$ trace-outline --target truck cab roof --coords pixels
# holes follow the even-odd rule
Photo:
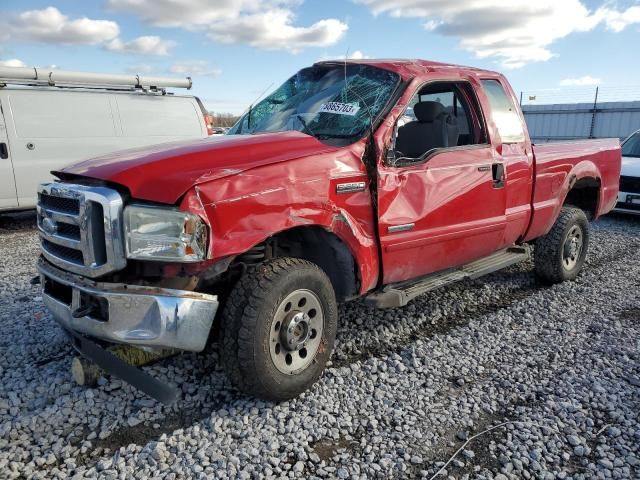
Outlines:
[[[473,67],[454,64],[450,64],[428,60],[418,59],[381,58],[379,59],[358,59],[338,60],[330,60],[318,62],[315,65],[356,64],[362,64],[376,67],[391,71],[398,74],[405,80],[409,78],[426,76],[426,74],[438,72],[453,72],[495,77],[503,77],[500,73],[494,71],[481,69]]]

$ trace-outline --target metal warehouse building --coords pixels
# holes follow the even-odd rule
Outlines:
[[[623,139],[640,128],[640,101],[621,102],[585,103],[566,104],[526,105],[522,106],[531,138],[535,142],[540,143],[552,141],[593,138],[616,137]]]

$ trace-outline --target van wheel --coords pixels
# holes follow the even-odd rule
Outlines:
[[[534,252],[535,274],[542,280],[549,283],[557,283],[567,280],[574,280],[583,267],[589,243],[589,223],[584,211],[578,208],[566,206],[561,209],[560,214],[552,228],[547,234],[536,240]]]
[[[222,363],[232,383],[243,392],[272,401],[280,401],[293,398],[309,388],[320,376],[332,352],[337,328],[337,305],[334,291],[327,275],[316,264],[296,258],[280,258],[261,265],[243,275],[232,291],[225,306],[221,328]]]

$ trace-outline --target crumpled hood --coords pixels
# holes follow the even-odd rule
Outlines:
[[[315,138],[296,131],[254,135],[231,135],[164,144],[122,151],[90,159],[67,167],[54,173],[63,179],[83,176],[115,183],[125,186],[134,198],[162,203],[175,204],[184,193],[197,184],[233,175],[257,167],[330,151],[337,149],[323,144]]]

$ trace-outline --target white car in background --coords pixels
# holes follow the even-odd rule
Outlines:
[[[640,129],[626,139],[622,145],[622,164],[619,195],[617,204],[614,210],[620,212],[635,214],[640,215]]]

